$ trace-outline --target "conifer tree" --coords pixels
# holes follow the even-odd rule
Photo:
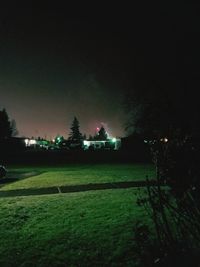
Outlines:
[[[17,133],[16,126],[14,122],[15,121],[10,121],[9,117],[7,113],[6,109],[2,109],[1,111],[0,109],[0,139],[5,139],[9,138]]]
[[[83,137],[79,129],[80,127],[78,119],[75,116],[72,122],[71,129],[70,127],[71,131],[69,135],[69,140],[73,141],[74,142],[80,143],[83,139]]]
[[[102,126],[99,131],[97,135],[95,137],[96,140],[106,141],[108,139],[108,135],[104,127]]]

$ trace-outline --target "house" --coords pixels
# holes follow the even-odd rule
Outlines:
[[[84,140],[83,142],[84,150],[118,150],[121,146],[121,139],[117,138],[111,138],[113,139],[103,140]]]

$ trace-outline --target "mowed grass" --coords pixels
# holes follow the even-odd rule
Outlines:
[[[20,197],[12,197],[0,198],[0,234],[1,238],[0,249],[0,266],[46,267],[75,266],[138,266],[138,260],[135,254],[134,229],[135,222],[139,220],[150,224],[149,219],[143,209],[137,205],[137,188],[129,189],[113,189],[94,191],[60,194]],[[154,168],[150,165],[128,165],[83,165],[55,167],[32,167],[10,168],[11,172],[19,177],[25,173],[42,173],[4,186],[0,190],[10,190],[24,188],[37,188],[54,186],[124,181],[140,180],[145,179],[146,175],[154,177]]]
[[[0,266],[53,266],[136,266],[136,259],[134,253],[134,225],[137,220],[146,221],[146,215],[142,209],[136,205],[136,189],[117,189],[113,190],[106,190],[43,196],[4,198],[0,198],[0,234],[1,238],[0,249]]]
[[[131,181],[144,180],[147,174],[151,178],[155,178],[155,169],[153,165],[148,165],[140,164],[136,165],[126,164],[121,164],[117,165],[113,164],[114,165],[90,165],[64,166],[59,168],[57,167],[41,167],[35,168],[31,167],[27,168],[9,168],[10,173],[15,173],[14,178],[17,173],[18,178],[20,179],[20,173],[22,178],[23,178],[23,173],[30,173],[35,172],[35,175],[28,178],[17,181],[13,183],[7,184],[1,187],[0,190],[9,190],[20,189],[37,188],[54,187],[70,185],[81,185],[94,183],[105,183],[120,182]]]

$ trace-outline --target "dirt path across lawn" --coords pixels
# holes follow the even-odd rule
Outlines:
[[[14,190],[0,191],[0,197],[5,197],[26,196],[37,195],[54,194],[58,194],[76,192],[80,192],[94,190],[118,189],[122,189],[136,187],[145,187],[146,185],[146,181],[132,181],[128,182],[124,182],[106,183],[97,183],[93,184],[75,185],[68,186],[54,187],[40,188],[24,189],[18,189]],[[150,180],[150,185],[154,186],[158,183],[157,182],[152,180],[151,182]]]

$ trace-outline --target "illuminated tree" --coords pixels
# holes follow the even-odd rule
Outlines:
[[[59,145],[61,143],[64,141],[64,137],[59,135],[58,134],[55,138],[55,143]]]
[[[15,135],[17,134],[16,125],[14,121],[10,121],[9,117],[6,110],[5,109],[1,109],[3,110],[0,110],[0,137],[1,141],[3,139],[11,138],[10,137]]]
[[[71,131],[69,135],[69,140],[74,142],[81,143],[83,139],[83,137],[79,129],[80,127],[78,119],[75,116],[72,123],[70,130],[71,128]]]

